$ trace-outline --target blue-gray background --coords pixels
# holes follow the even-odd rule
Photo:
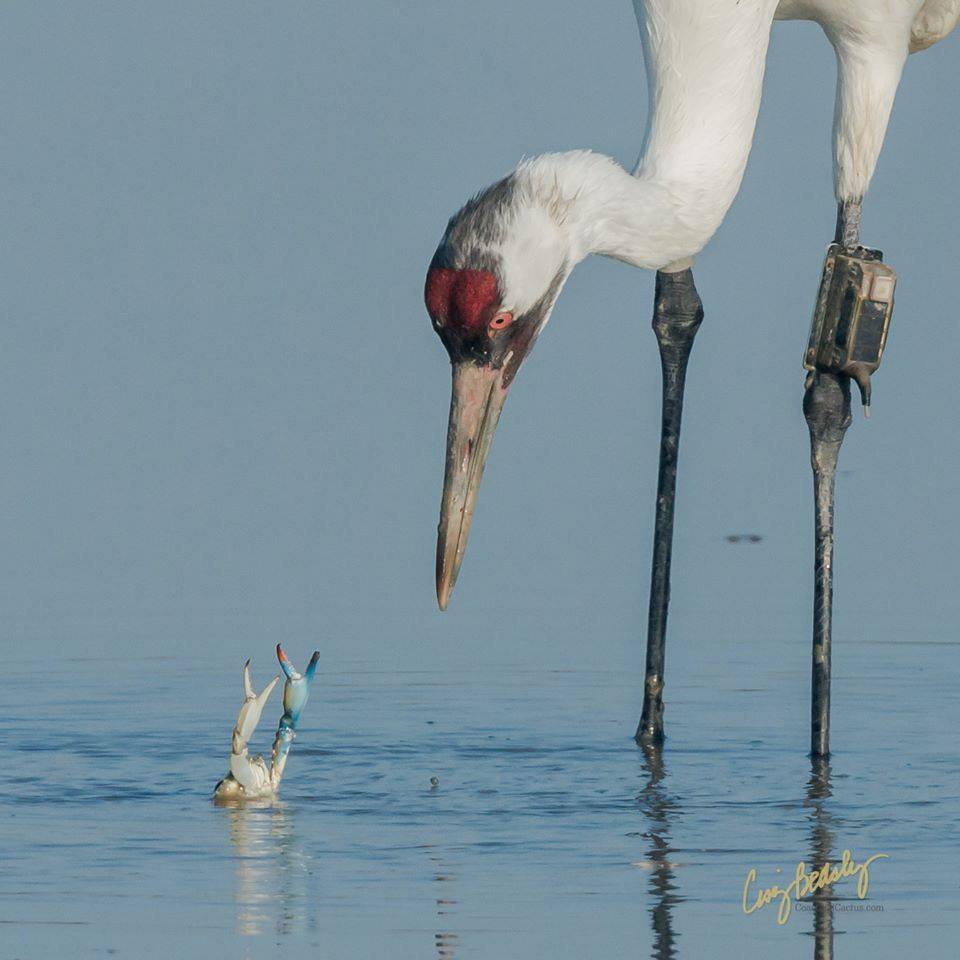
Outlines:
[[[629,3],[423,1],[415,3],[113,3],[5,5],[0,34],[0,291],[0,433],[3,449],[0,573],[0,648],[17,708],[10,741],[35,746],[37,715],[73,717],[87,738],[62,747],[102,769],[106,734],[139,703],[158,746],[177,716],[203,735],[187,806],[221,774],[240,661],[252,653],[261,679],[277,639],[299,660],[316,645],[323,653],[321,677],[344,677],[339,707],[310,707],[331,748],[366,729],[371,750],[403,731],[403,686],[372,697],[362,671],[448,670],[453,692],[483,671],[484,695],[419,692],[447,720],[500,703],[521,738],[537,740],[601,711],[615,762],[622,762],[638,706],[659,423],[659,362],[650,323],[653,275],[596,258],[578,268],[510,397],[490,458],[465,565],[449,612],[436,611],[432,566],[449,391],[448,362],[421,305],[423,274],[447,218],[467,196],[534,152],[590,146],[631,166],[641,142],[647,103],[639,43]],[[806,744],[812,508],[800,361],[824,248],[834,227],[829,144],[835,70],[832,49],[814,24],[776,25],[756,140],[741,195],[695,270],[707,313],[691,363],[681,464],[668,673],[678,750],[730,721],[732,744],[764,729],[781,755],[801,760]],[[837,689],[870,675],[858,698],[837,697],[843,743],[923,741],[957,701],[935,678],[941,648],[931,645],[915,728],[885,699],[914,665],[899,641],[952,642],[958,601],[957,270],[957,37],[910,59],[864,216],[864,242],[881,247],[901,276],[896,314],[869,424],[857,416],[843,449],[838,489]],[[538,672],[590,668],[619,679],[607,689],[550,690]],[[72,693],[69,662],[37,689],[35,668],[90,658],[89,694]],[[731,691],[766,669],[763,700],[755,715]],[[399,818],[397,770],[386,762],[383,823]],[[693,785],[743,774],[712,760],[690,774]],[[175,657],[164,666],[109,668],[112,657]],[[751,817],[766,784],[745,790],[737,816]],[[761,533],[761,544],[730,546],[726,533]],[[798,797],[808,774],[798,768],[782,789]],[[774,861],[789,867],[798,845],[786,839]],[[737,854],[725,876],[739,876],[748,863]],[[899,645],[884,661],[871,641]],[[129,807],[133,835],[145,813]],[[886,795],[894,816],[905,799]]]
[[[441,657],[503,657],[521,648],[548,662],[562,655],[640,662],[659,418],[659,361],[649,323],[652,275],[596,258],[578,269],[512,395],[489,464],[467,560],[449,613],[436,612],[431,575],[448,392],[447,359],[422,309],[422,277],[446,218],[468,195],[532,152],[589,146],[631,165],[639,148],[647,104],[639,44],[629,4],[424,2],[416,4],[155,4],[13,5],[5,11],[0,63],[3,325],[0,382],[4,442],[2,588],[4,621],[38,653],[194,649],[200,622],[205,646],[243,650],[277,633],[332,654],[362,650],[395,665]],[[771,609],[806,611],[809,591],[811,504],[799,363],[823,250],[833,228],[829,140],[834,86],[833,52],[815,24],[776,25],[756,141],[740,197],[696,269],[707,312],[692,364],[683,451],[673,599],[675,623],[696,610],[747,624],[759,597]],[[838,620],[868,630],[873,618],[956,611],[957,526],[956,311],[956,38],[910,60],[864,218],[864,240],[881,247],[902,276],[896,318],[870,424],[855,422],[844,449],[839,495]],[[749,528],[766,536],[762,549],[731,553],[722,535]]]
[[[2,599],[5,623],[37,653],[194,649],[200,622],[205,646],[238,651],[279,634],[332,655],[362,651],[395,665],[449,656],[477,659],[531,651],[545,663],[566,655],[640,663],[658,433],[659,365],[649,322],[653,275],[595,258],[578,269],[510,399],[489,464],[468,556],[450,612],[439,615],[432,592],[433,553],[449,382],[447,361],[422,309],[422,277],[447,216],[471,193],[532,152],[590,146],[632,165],[642,136],[647,101],[638,39],[629,4],[424,2],[415,4],[156,4],[10,5],[0,51],[3,327],[0,369],[3,448]],[[708,314],[692,360],[683,451],[673,599],[675,623],[696,610],[748,625],[755,605],[803,613],[809,604],[811,503],[800,360],[823,250],[833,226],[829,140],[834,86],[833,52],[815,24],[776,25],[756,141],[741,195],[695,272]],[[956,324],[956,38],[910,60],[864,217],[864,234],[902,274],[897,311],[871,423],[856,421],[844,448],[839,496],[838,621],[867,631],[875,618],[956,611],[957,536]],[[721,537],[747,529],[765,535],[763,548],[732,552]]]

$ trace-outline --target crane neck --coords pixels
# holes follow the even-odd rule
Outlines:
[[[543,155],[524,162],[514,174],[521,204],[546,213],[564,238],[565,259],[571,266],[593,253],[617,259],[642,268],[657,269],[688,261],[707,243],[722,219],[729,204],[708,185],[687,183],[642,170],[633,176],[609,157],[587,151],[573,151],[568,153]]]
[[[689,259],[703,247],[718,228],[739,190],[751,147],[761,96],[765,61],[776,0],[760,0],[714,7],[699,0],[645,0],[636,3],[646,69],[649,104],[643,152],[632,175],[609,158],[584,151],[548,155],[523,163],[517,173],[525,176],[533,193],[570,233],[572,263],[594,252],[655,270]]]

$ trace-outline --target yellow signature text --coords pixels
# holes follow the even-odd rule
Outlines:
[[[859,863],[854,860],[850,850],[844,849],[839,863],[826,862],[818,869],[808,870],[804,861],[798,862],[793,879],[785,887],[775,884],[769,887],[757,887],[757,872],[755,868],[750,868],[745,880],[742,897],[742,909],[745,914],[751,914],[772,903],[777,902],[777,925],[785,924],[791,913],[794,900],[810,896],[849,877],[857,876],[856,892],[859,899],[865,899],[869,890],[869,867],[875,860],[888,858],[888,854],[876,854]]]

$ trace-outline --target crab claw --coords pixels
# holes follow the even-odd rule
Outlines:
[[[309,692],[319,658],[319,651],[315,651],[303,675],[297,672],[292,663],[285,655],[280,645],[277,643],[277,655],[281,666],[287,678],[284,687],[283,698],[284,712],[279,723],[272,751],[271,777],[274,789],[278,788],[295,734],[297,723],[309,696]]]
[[[278,643],[277,653],[280,664],[287,678],[284,687],[283,697],[284,711],[284,719],[289,726],[295,728],[300,715],[308,699],[310,687],[314,676],[319,658],[319,651],[315,651],[303,675],[297,672],[292,663],[286,656]]]
[[[295,681],[300,680],[301,676],[296,670],[292,663],[283,651],[280,642],[276,646],[277,656],[281,667],[288,680]]]
[[[244,664],[243,676],[244,702],[239,711],[233,735],[233,752],[238,755],[245,747],[247,742],[253,734],[258,724],[266,702],[280,678],[275,676],[257,696],[253,688],[250,675],[250,659]]]
[[[319,660],[319,651],[315,651],[312,656],[305,671],[304,675],[308,683],[311,683]]]
[[[255,692],[253,688],[250,673],[250,666],[251,660],[249,657],[245,663],[243,669],[243,682],[244,696],[245,700],[253,699],[255,696]]]

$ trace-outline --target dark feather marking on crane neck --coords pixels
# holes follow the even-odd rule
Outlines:
[[[509,387],[517,373],[521,364],[531,351],[542,328],[556,301],[568,272],[568,265],[565,263],[554,277],[547,290],[538,302],[521,316],[513,325],[513,334],[509,343],[510,350],[504,354],[504,367],[503,384],[504,388]]]
[[[509,220],[509,211],[516,198],[517,181],[515,174],[511,174],[472,197],[449,221],[442,246],[449,248],[455,256],[459,253],[469,255],[470,250],[478,245],[484,247],[500,245],[504,239],[506,226]],[[474,263],[458,263],[450,266],[477,268]]]

